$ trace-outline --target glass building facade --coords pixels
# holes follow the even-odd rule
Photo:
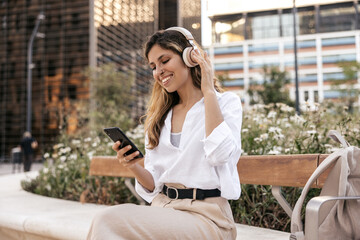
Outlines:
[[[273,9],[264,11],[211,16],[213,33],[213,44],[208,48],[213,58],[215,71],[219,75],[225,75],[230,80],[224,83],[227,88],[239,92],[246,104],[250,103],[246,92],[250,85],[262,83],[263,79],[263,65],[279,67],[279,69],[289,73],[293,83],[290,87],[290,94],[295,100],[295,91],[294,82],[295,78],[294,59],[294,39],[293,9]],[[336,80],[345,80],[338,63],[343,62],[360,61],[359,1],[344,1],[339,3],[312,5],[297,7],[296,19],[298,76],[299,82],[300,102],[320,102],[324,100],[339,97],[331,88],[331,81]]]
[[[27,70],[27,58],[28,42],[35,25],[36,18],[40,12],[44,12],[45,18],[40,24],[38,32],[45,34],[45,38],[35,38],[33,46],[32,91],[32,133],[39,142],[41,150],[47,144],[53,143],[64,121],[68,123],[69,132],[76,131],[78,105],[82,101],[88,101],[90,92],[89,80],[84,76],[83,72],[88,66],[93,67],[112,62],[127,76],[135,78],[134,86],[129,91],[135,96],[135,101],[131,105],[133,109],[131,117],[136,118],[144,114],[149,87],[151,83],[152,75],[142,56],[142,45],[146,38],[158,29],[163,29],[175,25],[187,27],[201,43],[201,28],[200,24],[201,0],[175,0],[171,1],[163,0],[23,0],[2,0],[0,4],[0,152],[0,161],[8,160],[12,148],[18,145],[22,135],[26,128]],[[173,9],[173,14],[167,14],[167,9]]]

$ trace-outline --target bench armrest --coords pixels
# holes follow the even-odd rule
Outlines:
[[[319,240],[319,225],[320,209],[323,204],[329,201],[346,200],[360,200],[360,196],[344,197],[321,196],[320,196],[311,199],[308,203],[306,207],[305,224],[305,239],[308,240]]]

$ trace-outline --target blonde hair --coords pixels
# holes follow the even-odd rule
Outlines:
[[[148,139],[148,144],[147,148],[152,149],[158,146],[161,130],[164,124],[167,115],[171,108],[179,103],[179,95],[175,92],[169,93],[162,87],[158,81],[154,81],[151,95],[147,111],[145,115],[146,119],[144,124]],[[165,31],[161,30],[152,35],[145,44],[144,51],[144,55],[148,61],[148,55],[153,46],[157,45],[164,49],[170,50],[177,54],[182,58],[182,53],[185,48],[191,46],[190,44],[183,34],[174,30],[167,30]],[[193,85],[199,89],[201,89],[201,72],[200,65],[190,68]],[[214,77],[214,87],[219,92],[223,91],[218,83],[217,79]],[[199,45],[195,42],[202,55],[204,54]]]

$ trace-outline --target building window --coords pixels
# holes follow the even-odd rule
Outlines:
[[[159,0],[159,29],[164,29],[178,25],[178,7],[177,0]]]
[[[79,15],[78,13],[73,13],[72,16],[72,24],[75,25],[79,25],[80,22]]]
[[[341,62],[345,62],[356,61],[356,54],[340,54],[338,55],[331,55],[323,56],[322,61],[323,59],[323,64],[337,64]]]
[[[328,32],[342,31],[355,30],[356,25],[356,21],[355,10],[353,3],[348,3],[350,4],[345,4],[341,5],[337,4],[335,5],[330,5],[320,6],[320,21],[319,25],[321,33]]]
[[[50,84],[48,87],[48,102],[51,102],[52,100],[52,87]]]
[[[36,68],[36,74],[38,78],[41,78],[42,76],[42,70],[41,72],[42,68],[41,65],[41,61],[37,61],[35,66]]]
[[[77,86],[72,84],[67,86],[68,90],[68,95],[69,99],[74,100],[78,99],[77,98]]]
[[[56,71],[55,62],[54,60],[50,60],[48,63],[48,76],[54,76],[56,75]]]
[[[319,95],[317,90],[315,90],[314,93],[314,102],[319,102]]]
[[[16,24],[16,30],[18,31],[20,28],[20,17],[21,19],[20,14],[17,14],[16,17],[16,21],[15,26]]]
[[[244,32],[245,26],[245,19],[246,18],[241,15],[239,15],[230,20],[229,19],[225,20],[220,20],[216,22],[214,27],[215,33],[215,42],[221,43],[225,44],[231,42],[241,41],[245,40],[245,30]]]
[[[9,67],[9,78],[14,78],[15,77],[15,73],[16,63],[12,62]]]
[[[308,7],[306,8],[300,8],[297,10],[296,19],[296,30],[297,34],[303,35],[304,34],[312,34],[316,32],[315,17],[315,11],[313,7]],[[293,16],[292,9],[286,9],[288,10],[284,10],[281,16],[282,30],[282,36],[293,36]]]
[[[304,101],[308,101],[309,99],[309,91],[304,91]]]
[[[280,22],[279,15],[277,11],[265,13],[257,14],[249,14],[246,24],[246,34],[248,39],[258,39],[273,38],[280,37]]]
[[[32,16],[29,16],[27,19],[27,31],[31,33],[33,30],[35,26],[36,17]]]

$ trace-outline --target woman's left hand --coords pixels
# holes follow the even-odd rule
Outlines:
[[[213,71],[211,62],[209,57],[205,51],[203,55],[202,55],[198,49],[191,51],[191,56],[194,61],[198,63],[201,69],[201,90],[204,95],[209,92],[213,93],[215,91],[214,84],[214,73]]]

